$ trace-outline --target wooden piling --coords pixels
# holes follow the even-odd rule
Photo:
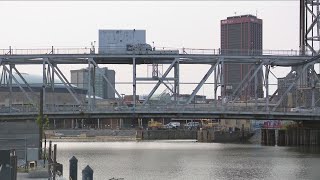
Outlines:
[[[278,130],[278,136],[277,145],[280,146],[285,146],[286,144],[285,143],[286,131],[284,130]]]

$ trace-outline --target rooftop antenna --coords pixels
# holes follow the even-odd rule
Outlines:
[[[256,16],[258,19],[258,10],[256,10]]]
[[[235,10],[234,14],[236,15],[237,13]]]

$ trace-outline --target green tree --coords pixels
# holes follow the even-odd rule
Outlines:
[[[49,119],[46,114],[43,119],[44,119],[43,122],[44,121],[43,123],[40,115],[39,114],[36,120],[36,122],[40,129],[41,127],[42,131],[44,129],[48,129],[49,127]]]

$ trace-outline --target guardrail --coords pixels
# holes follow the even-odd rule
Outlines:
[[[157,52],[162,55],[161,51],[175,51],[181,54],[200,54],[217,55],[240,56],[263,55],[267,55],[288,56],[298,56],[302,54],[300,50],[258,50],[236,49],[208,49],[186,48],[162,47],[156,47],[151,50],[141,50],[127,51],[121,47],[112,47],[112,51],[107,54],[157,54]],[[96,54],[100,52],[105,52],[110,51],[109,47],[92,48],[88,47],[67,47],[69,48],[61,47],[53,47],[49,48],[40,48],[28,49],[18,48],[0,49],[0,55],[34,55],[57,54]],[[312,56],[313,55],[311,51],[307,51],[304,55]]]
[[[299,115],[303,114],[304,115],[320,115],[320,108],[298,110],[292,111],[292,108],[286,107],[280,107],[275,110],[277,111],[272,111],[273,106],[270,106],[268,110],[265,106],[237,106],[230,104],[195,104],[181,105],[146,105],[145,106],[139,105],[135,107],[121,106],[106,106],[98,105],[90,110],[88,106],[72,106],[68,105],[64,106],[63,105],[57,106],[44,106],[44,113],[48,112],[52,113],[57,112],[76,113],[75,114],[81,113],[100,112],[128,113],[129,112],[156,112],[163,113],[170,112],[168,113],[191,112],[199,113],[222,112],[235,112],[239,113],[244,112],[249,112],[266,114],[274,112],[295,114]],[[29,106],[19,107],[15,106],[11,108],[11,111],[9,107],[4,108],[0,108],[0,114],[20,114],[40,111],[37,108]]]

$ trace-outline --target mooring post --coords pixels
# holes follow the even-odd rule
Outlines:
[[[53,161],[53,180],[55,180],[56,174],[56,166],[57,162],[56,162],[57,148],[57,144],[54,144],[54,148]]]
[[[241,135],[242,143],[246,142],[245,141],[245,137],[244,128],[244,124],[242,124],[241,131]]]
[[[10,153],[10,158],[11,174],[11,180],[17,180],[17,157],[15,149],[12,149]]]
[[[77,176],[78,162],[77,158],[74,156],[69,160],[69,178],[72,180],[77,180]]]
[[[93,180],[93,171],[88,164],[82,171],[82,180]]]
[[[49,145],[48,158],[48,172],[50,176],[51,179],[52,176],[51,170],[52,158],[52,141],[49,141]]]
[[[43,160],[44,162],[43,166],[45,169],[46,157],[46,137],[44,134],[45,139],[44,152]]]

